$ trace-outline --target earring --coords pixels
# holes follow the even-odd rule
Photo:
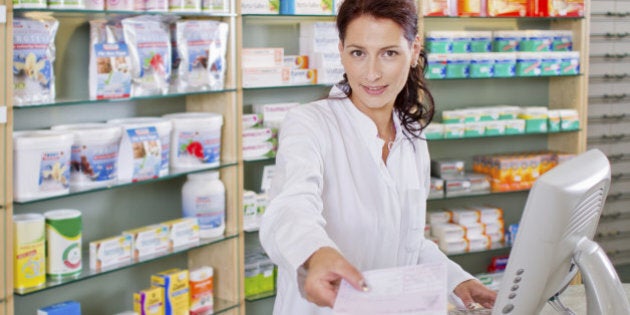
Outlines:
[[[416,68],[418,64],[417,60],[416,62],[412,63],[411,68]]]

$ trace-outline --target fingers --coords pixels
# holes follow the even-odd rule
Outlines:
[[[473,279],[461,283],[455,288],[454,292],[462,301],[464,306],[468,309],[474,309],[476,302],[485,308],[492,308],[494,304],[496,297],[496,292],[489,289],[481,283]]]
[[[340,281],[344,279],[351,285],[357,289],[362,291],[366,287],[360,272],[353,266],[340,254],[334,249],[325,247],[318,250],[305,262],[304,266],[307,270],[307,275],[304,285],[304,290],[307,300],[320,306],[324,306],[333,307],[337,294]]]

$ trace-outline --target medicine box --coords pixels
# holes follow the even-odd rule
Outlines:
[[[308,69],[309,67],[309,59],[308,55],[284,55],[283,62],[283,66],[288,67],[292,69]]]
[[[162,224],[153,225],[125,231],[121,234],[126,237],[131,237],[132,241],[132,259],[135,260],[149,256],[160,254],[167,252],[169,247],[169,231],[167,226]]]
[[[430,189],[428,197],[428,199],[432,199],[443,198],[444,196],[444,180],[440,178],[432,177],[431,176],[430,183]]]
[[[80,303],[76,301],[66,301],[58,303],[52,305],[46,306],[37,310],[37,315],[81,315]]]
[[[214,280],[214,275],[213,268],[208,266],[204,266],[197,269],[191,270],[189,276],[190,300],[190,315],[208,315],[213,313],[213,302]]]
[[[444,125],[440,123],[434,122],[433,122],[426,126],[423,130],[423,134],[426,139],[429,140],[441,139],[444,138]]]
[[[279,1],[275,0],[240,0],[241,8],[241,14],[278,14],[280,11]]]
[[[289,83],[290,77],[290,69],[286,67],[257,67],[253,68],[242,68],[242,75],[243,87],[257,87],[280,86],[284,85]]]
[[[289,84],[294,85],[304,85],[317,84],[317,69],[290,69],[290,73]]]
[[[443,176],[445,183],[445,196],[448,197],[459,196],[464,195],[468,195],[472,193],[470,180],[468,178],[459,176]]]
[[[253,68],[276,67],[282,67],[284,63],[284,48],[243,48],[241,53],[242,61],[242,68]]]
[[[169,249],[171,249],[198,244],[200,239],[200,229],[197,218],[191,217],[186,217],[167,221],[162,223],[168,227],[169,235]]]
[[[288,14],[290,15],[295,14],[323,15],[332,15],[334,8],[334,0],[280,0],[280,14]]]
[[[176,268],[174,268],[155,274],[151,276],[151,285],[162,289],[164,293],[164,315],[189,315],[189,275],[188,270]]]
[[[93,270],[99,270],[114,266],[131,262],[132,252],[132,239],[131,235],[121,235],[100,240],[93,241],[89,243],[90,269]]]
[[[465,163],[463,160],[451,159],[443,159],[439,160],[431,160],[431,171],[432,175],[438,177],[443,178],[446,176],[460,176],[464,174]]]
[[[323,38],[338,39],[338,32],[337,27],[335,22],[330,22],[320,21],[318,22],[300,22],[299,27],[299,36],[304,37]],[[319,0],[315,0],[313,1],[319,2]],[[340,0],[335,2],[341,2]]]
[[[487,15],[493,17],[525,17],[528,13],[528,7],[531,0],[487,0],[486,7],[487,5]]]
[[[138,292],[134,293],[133,298],[134,306],[133,308],[136,313],[146,315],[164,315],[164,290],[159,287],[151,287]]]

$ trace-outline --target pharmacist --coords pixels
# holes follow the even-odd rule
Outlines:
[[[362,281],[361,271],[432,262],[442,262],[447,265],[447,288],[469,306],[474,302],[492,308],[496,295],[446,257],[434,243],[424,238],[426,207],[430,176],[430,160],[426,142],[420,134],[434,115],[432,98],[423,81],[423,70],[426,63],[418,35],[415,0],[345,0],[336,14],[340,40],[339,49],[345,72],[345,80],[332,89],[327,99],[294,108],[287,116],[281,128],[275,174],[270,193],[270,202],[263,218],[260,233],[261,243],[271,258],[279,267],[274,314],[296,315],[331,314],[340,280],[344,279],[359,290],[369,290],[369,284]]]

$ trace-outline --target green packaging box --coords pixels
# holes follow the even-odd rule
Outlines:
[[[525,133],[525,121],[521,119],[515,119],[513,120],[504,120],[503,122],[505,127],[504,134],[506,135],[510,135],[521,134]]]
[[[469,75],[469,68],[470,62],[469,57],[465,54],[449,54],[447,63],[446,72],[446,78],[467,78]]]
[[[493,53],[494,60],[493,75],[495,77],[514,77],[516,73],[516,53]]]
[[[575,51],[571,51],[569,52],[561,52],[560,59],[561,57],[560,70],[560,75],[576,75],[580,73],[580,56],[579,52]]]
[[[427,66],[427,70],[424,76],[428,79],[442,79],[446,78],[447,60],[447,54],[429,54],[427,60],[428,65]]]
[[[494,73],[494,59],[490,53],[471,53],[470,55],[469,77],[474,78],[484,78],[493,77]]]
[[[541,73],[541,58],[540,53],[530,52],[520,52],[522,53],[517,53],[516,76],[526,77],[533,76],[539,76]]]
[[[453,139],[462,138],[464,137],[465,129],[465,124],[461,123],[456,123],[458,124],[445,124],[444,127],[444,138],[447,139]]]
[[[541,76],[555,76],[560,74],[561,59],[558,53],[554,52],[548,52],[542,53],[541,62]]]

